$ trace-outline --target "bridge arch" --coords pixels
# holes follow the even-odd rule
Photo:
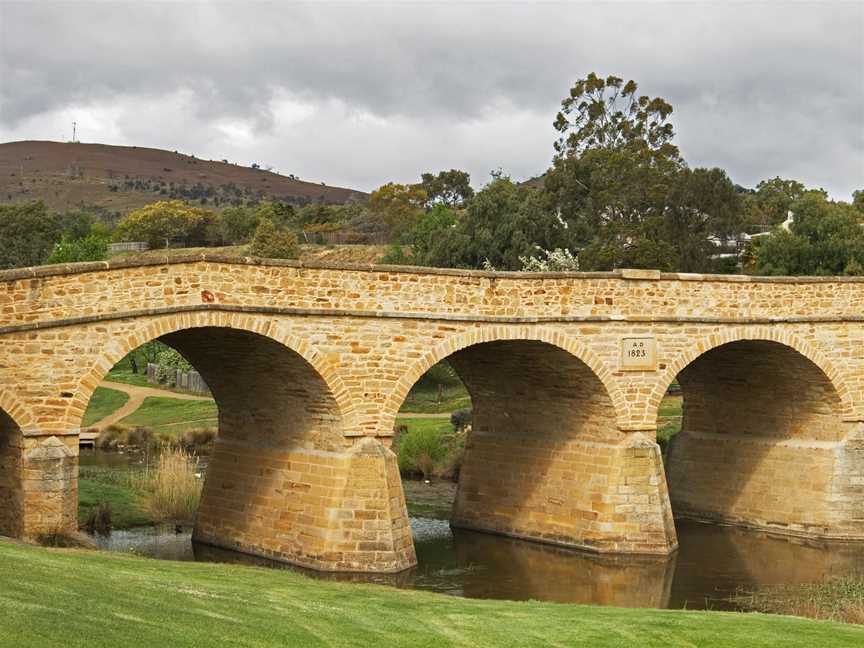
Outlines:
[[[345,429],[350,431],[355,425],[355,405],[348,390],[335,368],[324,356],[305,340],[284,329],[268,318],[229,312],[204,311],[200,312],[167,315],[151,319],[128,334],[112,337],[104,347],[103,351],[79,381],[74,397],[67,411],[66,418],[71,429],[79,429],[92,394],[111,368],[129,353],[147,342],[163,337],[197,329],[219,329],[236,331],[258,336],[282,346],[287,351],[299,356],[321,379],[334,400]]]
[[[26,430],[34,425],[34,420],[32,415],[29,410],[8,392],[4,391],[0,393],[0,413],[5,412],[15,423],[21,430]]]
[[[456,433],[465,448],[458,474],[458,486],[450,522],[452,526],[607,552],[625,551],[638,544],[640,552],[667,554],[677,542],[669,522],[667,501],[658,481],[662,476],[656,444],[623,431],[613,411],[617,409],[612,394],[619,394],[605,365],[581,344],[556,331],[545,328],[491,326],[469,329],[442,342],[412,365],[392,393],[382,425],[390,425],[413,384],[437,362],[446,359],[469,391],[473,411],[470,430]],[[628,537],[611,542],[598,531],[617,527],[634,529]],[[645,478],[634,487],[633,473],[644,470]]]
[[[845,380],[825,356],[800,339],[778,331],[758,329],[713,336],[695,352],[691,350],[670,367],[662,390],[677,375],[684,399],[680,429],[670,440],[665,464],[673,514],[796,534],[833,535],[846,523],[835,511],[839,487],[833,476],[845,442],[855,424],[848,421],[849,404],[843,400]]]
[[[457,352],[476,345],[493,342],[523,341],[544,343],[557,348],[584,364],[602,384],[614,407],[616,420],[620,426],[623,422],[622,414],[625,398],[617,383],[612,380],[612,373],[604,362],[583,343],[559,331],[543,327],[505,326],[480,326],[451,335],[414,362],[402,375],[386,399],[382,409],[377,436],[391,436],[399,410],[414,384],[434,365]]]
[[[6,393],[0,395],[0,536],[18,537],[22,535],[24,524],[24,501],[22,489],[23,451],[22,429],[15,413],[21,414],[24,410]]]
[[[812,344],[792,333],[767,327],[742,327],[716,333],[699,340],[676,356],[667,366],[657,379],[648,398],[648,422],[653,424],[656,420],[661,401],[680,372],[704,354],[718,347],[735,342],[752,341],[773,342],[784,346],[798,353],[820,369],[833,386],[840,400],[842,416],[848,415],[852,412],[851,391],[848,387],[844,372],[821,351]]]

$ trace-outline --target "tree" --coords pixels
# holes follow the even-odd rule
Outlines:
[[[709,169],[701,168],[693,170],[685,168],[678,172],[667,199],[664,222],[665,230],[663,238],[673,246],[677,257],[673,265],[675,270],[686,272],[703,272],[715,269],[712,257],[723,249],[728,242],[741,231],[743,220],[743,199],[724,171],[718,168]]]
[[[448,208],[443,204],[437,204],[429,211],[420,216],[410,231],[407,237],[412,246],[412,255],[422,260],[428,257],[437,240],[457,224],[457,218],[453,211]],[[401,262],[407,262],[406,258]]]
[[[520,258],[535,253],[538,248],[550,249],[567,246],[568,236],[566,224],[550,206],[546,194],[515,185],[508,177],[496,178],[474,196],[464,213],[453,226],[445,226],[435,235],[428,236],[428,250],[416,259],[419,264],[435,266],[479,268],[489,265],[502,270],[518,270],[523,266]]]
[[[285,227],[291,225],[294,221],[296,217],[296,211],[292,205],[284,202],[277,201],[275,202],[265,202],[260,204],[256,210],[256,214],[258,221],[265,219],[272,221],[278,227]]]
[[[42,201],[0,205],[0,269],[38,265],[44,263],[54,245],[61,237],[63,228],[59,218],[55,214],[49,213]]]
[[[380,222],[384,231],[392,238],[398,238],[411,229],[415,222],[419,217],[428,198],[425,190],[421,186],[399,184],[391,182],[372,192],[369,201],[369,207],[373,214]]]
[[[854,208],[861,212],[864,212],[864,189],[863,189],[853,191],[853,200],[852,204]]]
[[[430,208],[439,203],[451,208],[461,208],[474,196],[474,191],[470,184],[470,176],[467,172],[454,169],[447,171],[441,171],[436,175],[424,172],[421,176],[421,186],[427,195],[427,204]]]
[[[769,180],[763,180],[756,186],[756,191],[747,198],[746,211],[746,223],[764,228],[780,224],[785,220],[793,202],[801,198],[807,189],[799,181],[787,180],[776,177]]]
[[[260,257],[278,259],[290,259],[297,258],[299,251],[297,236],[286,228],[276,226],[270,219],[262,218],[257,227],[249,249],[250,254]]]
[[[778,275],[824,275],[857,274],[864,263],[864,228],[860,223],[861,214],[847,203],[831,202],[820,191],[808,191],[789,206],[796,217],[788,232],[778,227],[770,236],[759,239],[752,252],[756,262],[751,270],[755,274]]]
[[[108,240],[106,236],[97,234],[91,234],[85,237],[73,240],[64,235],[54,246],[46,262],[52,264],[106,260],[108,250]]]
[[[121,240],[142,240],[148,242],[151,248],[168,247],[172,239],[190,237],[198,230],[203,235],[203,230],[208,221],[215,220],[215,215],[211,210],[192,206],[178,200],[170,200],[153,203],[131,212],[118,224],[115,237]]]
[[[577,80],[567,97],[562,100],[561,108],[554,122],[554,126],[560,135],[555,144],[555,149],[559,157],[580,156],[591,149],[638,149],[647,148],[665,157],[673,159],[678,157],[678,149],[671,143],[674,133],[672,125],[667,121],[673,110],[671,105],[659,97],[637,96],[637,83],[632,80],[625,82],[620,78],[610,75],[604,80],[592,72],[586,78]]]
[[[258,223],[258,216],[255,210],[245,207],[228,207],[221,212],[220,219],[220,225],[222,238],[227,242],[234,245],[241,244],[248,242],[253,235]]]

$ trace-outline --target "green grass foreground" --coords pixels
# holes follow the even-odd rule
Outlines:
[[[864,627],[768,615],[608,608],[529,602],[484,601],[364,585],[321,582],[293,573],[262,568],[198,563],[178,563],[84,550],[50,550],[0,540],[0,647],[137,647],[141,646],[204,647],[347,647],[351,646],[503,648],[521,646],[588,646],[595,648],[627,646],[753,647],[820,648],[864,645]]]

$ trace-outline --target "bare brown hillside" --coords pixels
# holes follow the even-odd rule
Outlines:
[[[122,213],[159,199],[178,198],[217,207],[263,199],[280,200],[301,204],[316,202],[335,204],[365,200],[369,195],[359,191],[298,180],[271,172],[218,161],[199,159],[191,155],[157,149],[96,144],[41,141],[0,143],[0,202],[41,199],[51,208],[61,210],[90,206]]]

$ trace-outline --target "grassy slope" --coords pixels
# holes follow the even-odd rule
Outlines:
[[[83,426],[86,427],[95,423],[114,412],[125,404],[129,399],[129,395],[124,392],[112,389],[101,387],[97,387],[91,398],[83,419]]]
[[[415,413],[449,413],[461,409],[471,409],[470,395],[464,385],[453,370],[445,363],[441,362],[433,367],[413,385],[401,408],[401,411]]]
[[[782,645],[786,648],[861,646],[864,642],[864,628],[791,618],[727,613],[620,609],[552,604],[473,600],[372,586],[315,581],[293,573],[251,567],[198,563],[174,563],[107,553],[37,548],[0,541],[0,645],[18,648],[147,646],[314,647],[382,646],[441,647],[589,646],[596,648],[616,646],[743,646],[754,647]]]
[[[211,400],[203,401],[195,401],[175,399],[167,397],[147,397],[141,406],[134,412],[119,422],[128,427],[141,426],[147,427],[157,432],[175,435],[188,429],[197,428],[212,427],[216,425],[218,414],[215,402]]]
[[[128,357],[123,359],[114,366],[105,377],[105,381],[148,387],[157,387],[147,381],[146,374],[132,372]]]

